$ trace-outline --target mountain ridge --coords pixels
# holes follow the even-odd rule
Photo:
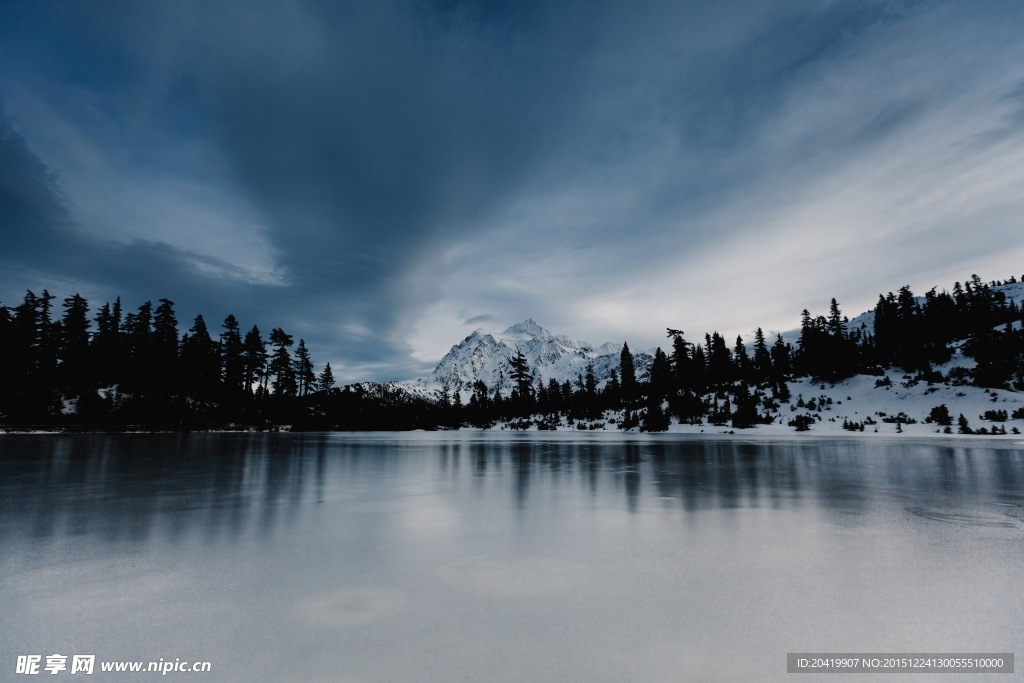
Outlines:
[[[496,390],[505,395],[511,394],[512,384],[509,371],[509,360],[518,350],[523,353],[537,380],[547,384],[553,379],[561,384],[567,381],[571,383],[586,373],[587,365],[593,365],[596,380],[601,387],[619,370],[623,345],[610,342],[595,345],[563,335],[556,335],[530,317],[495,334],[480,327],[452,347],[428,376],[395,384],[417,395],[437,396],[442,390],[452,394],[458,391],[463,399],[468,399],[474,383],[482,380],[492,392]],[[652,358],[651,354],[641,351],[633,354],[637,375],[644,373]]]
[[[523,352],[535,377],[546,384],[551,380],[574,383],[585,373],[588,365],[592,364],[599,389],[607,383],[613,371],[619,372],[622,343],[607,342],[597,345],[556,334],[530,318],[506,327],[502,332],[491,332],[480,326],[452,347],[428,376],[402,382],[389,382],[385,384],[422,396],[435,398],[443,392],[453,395],[457,391],[463,400],[468,399],[475,381],[482,380],[491,392],[497,390],[505,397],[511,393],[512,385],[509,374],[509,358],[518,351]],[[1009,282],[991,287],[992,291],[1001,293],[1019,305],[1024,301],[1024,282]],[[848,329],[862,328],[869,333],[874,333],[875,309],[869,309],[847,320]],[[634,351],[634,365],[638,378],[645,374],[653,358],[653,350]],[[787,344],[796,344],[800,334],[799,328],[778,332]],[[752,338],[744,344],[752,351]],[[922,305],[926,297],[915,297]]]

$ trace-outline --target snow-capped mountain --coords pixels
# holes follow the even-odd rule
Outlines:
[[[561,335],[555,335],[530,318],[496,334],[478,328],[459,343],[452,347],[429,376],[405,383],[406,388],[415,393],[431,395],[445,388],[450,393],[459,392],[467,399],[476,380],[483,380],[491,391],[498,387],[505,395],[511,391],[512,383],[509,377],[509,359],[519,351],[523,353],[536,378],[547,384],[552,378],[561,383],[566,381],[575,382],[578,376],[585,374],[587,366],[592,364],[599,385],[609,378],[613,370],[618,371],[622,345],[609,342],[596,346]],[[634,363],[639,377],[652,361],[650,354],[634,351]]]
[[[478,328],[450,350],[427,377],[405,382],[388,383],[395,389],[430,398],[436,398],[442,389],[451,394],[459,391],[464,401],[469,399],[474,381],[481,379],[492,393],[497,388],[506,396],[512,391],[509,359],[519,350],[524,354],[535,377],[546,384],[551,380],[575,383],[578,377],[585,374],[587,366],[592,364],[599,387],[605,384],[613,371],[619,371],[621,344],[608,342],[597,346],[561,335],[555,335],[530,318],[497,334]],[[1024,281],[992,286],[992,291],[1001,293],[1019,305],[1024,301]],[[853,317],[847,324],[849,329],[864,328],[869,334],[874,332],[874,309]],[[651,353],[633,351],[637,377],[642,377],[652,361]],[[781,333],[787,343],[797,345],[800,333],[799,328]],[[962,356],[958,351],[949,365],[973,366],[973,361]],[[752,336],[745,341],[752,352]],[[773,332],[767,340],[770,345],[775,341]],[[917,297],[920,303],[924,304],[924,297]]]

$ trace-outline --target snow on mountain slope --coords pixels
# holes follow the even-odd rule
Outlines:
[[[609,342],[596,346],[561,335],[555,335],[530,318],[496,334],[478,328],[449,351],[429,376],[403,383],[409,391],[423,395],[434,395],[443,388],[451,393],[460,392],[464,400],[469,398],[474,381],[483,380],[492,392],[498,387],[506,396],[512,389],[508,360],[519,350],[523,353],[536,377],[546,384],[551,380],[575,382],[578,376],[585,374],[588,365],[593,364],[595,376],[599,384],[607,381],[613,369],[618,372],[622,345]],[[634,352],[634,363],[639,377],[645,371],[651,360],[650,354]]]
[[[609,342],[596,346],[551,332],[529,318],[497,334],[479,328],[453,347],[428,377],[388,385],[434,399],[443,388],[451,394],[458,391],[466,402],[476,380],[483,380],[492,393],[497,387],[506,397],[511,391],[509,360],[518,350],[523,352],[536,378],[546,383],[553,378],[560,383],[568,381],[574,384],[592,363],[599,386],[607,382],[613,370],[618,372],[622,345]],[[899,396],[897,404],[891,405],[883,399],[876,410],[892,410],[898,405],[906,407],[920,421],[941,398],[953,404],[968,404],[967,413],[972,414],[989,400],[987,390],[971,387],[963,387],[934,389],[925,385],[902,391],[876,389],[873,384],[877,378],[856,377],[817,393],[828,395],[835,393],[837,402],[849,391],[865,403],[877,402],[880,397]],[[1020,305],[1024,302],[1024,281],[991,287]],[[848,320],[848,329],[864,328],[869,334],[874,332],[874,310],[869,310]],[[938,369],[945,374],[954,367],[971,368],[975,363],[957,348],[950,362]],[[650,354],[634,350],[634,361],[638,377],[642,377],[652,359]],[[799,328],[782,333],[784,340],[796,346],[800,335]],[[809,379],[790,383],[795,395],[814,384]],[[840,419],[863,417],[863,412],[837,411]],[[774,334],[768,334],[767,343],[774,344]],[[752,335],[746,342],[752,353]],[[900,374],[893,370],[893,378],[898,378]]]

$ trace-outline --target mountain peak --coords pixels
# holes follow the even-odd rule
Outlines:
[[[596,349],[589,343],[577,341],[565,336],[556,336],[529,318],[508,328],[502,333],[492,335],[481,329],[476,330],[452,348],[441,360],[430,375],[407,384],[418,392],[459,391],[463,401],[468,400],[477,380],[484,381],[489,391],[499,391],[504,397],[510,394],[512,386],[509,376],[509,358],[521,351],[538,380],[547,383],[554,380],[561,384],[575,381],[592,365],[599,386],[619,369],[621,344],[606,343]],[[643,373],[651,360],[650,356],[642,352],[636,352],[633,358],[639,375]]]
[[[526,320],[511,326],[505,330],[504,334],[522,334],[538,338],[549,338],[553,336],[550,332],[535,322],[531,317]]]

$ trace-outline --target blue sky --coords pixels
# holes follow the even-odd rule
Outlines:
[[[1024,275],[1024,8],[1014,2],[508,2],[0,2],[0,303],[17,304],[26,289],[87,296],[94,308],[120,294],[129,309],[164,296],[174,300],[183,332],[199,312],[213,329],[229,313],[266,331],[275,325],[308,342],[318,366],[329,360],[339,380],[402,379],[427,373],[450,345],[478,326],[499,330],[530,316],[554,331],[593,342],[628,340],[635,349],[663,343],[664,327],[683,328],[692,339],[716,329],[728,335],[796,327],[802,308],[823,313],[833,295],[850,316],[872,306],[880,290],[947,288],[977,272],[985,279]]]

